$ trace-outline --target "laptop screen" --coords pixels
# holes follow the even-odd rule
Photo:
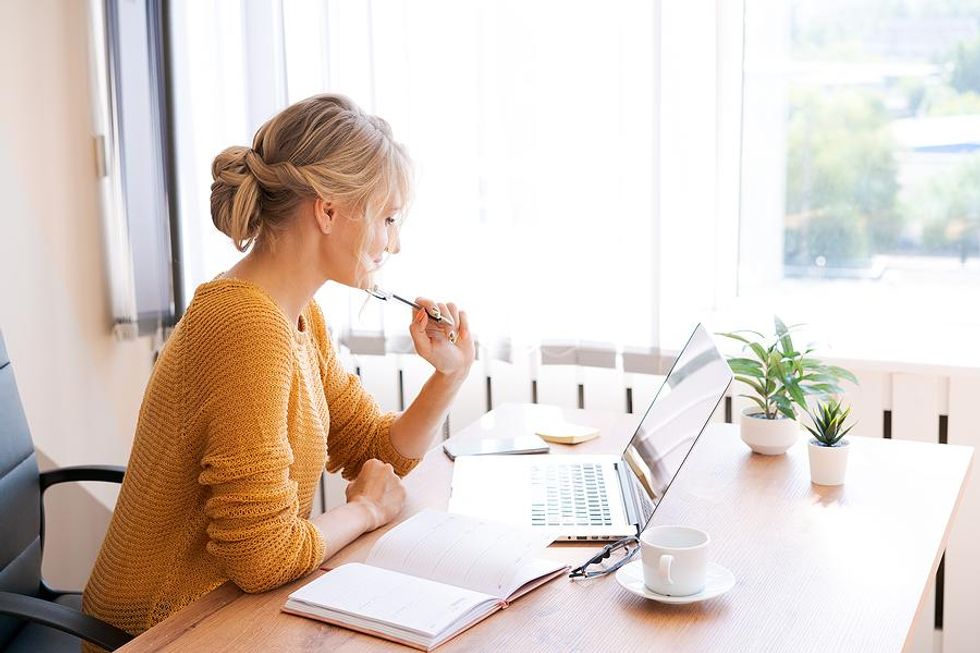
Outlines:
[[[643,530],[693,447],[727,389],[733,377],[730,368],[704,327],[699,324],[680,353],[641,421],[623,456],[634,495],[640,503],[638,507],[639,527]]]

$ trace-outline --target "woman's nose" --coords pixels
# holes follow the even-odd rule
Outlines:
[[[398,226],[394,226],[389,229],[388,238],[386,249],[390,254],[397,254],[400,250],[400,236]]]

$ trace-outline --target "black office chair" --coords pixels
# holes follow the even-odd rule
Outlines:
[[[41,578],[41,560],[44,537],[42,493],[53,485],[70,481],[101,481],[122,483],[125,468],[114,466],[71,467],[39,473],[32,441],[15,382],[12,366],[0,332],[0,650],[10,653],[80,651],[81,638],[111,651],[132,639],[131,635],[109,624],[81,612],[81,593],[53,591]]]

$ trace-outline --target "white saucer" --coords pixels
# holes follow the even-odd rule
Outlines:
[[[702,601],[722,595],[735,585],[735,578],[731,571],[718,564],[709,562],[707,568],[707,575],[706,586],[701,592],[686,596],[671,596],[655,593],[645,586],[643,577],[642,560],[635,560],[621,567],[615,574],[616,579],[621,586],[632,593],[642,597],[669,604],[688,604]]]

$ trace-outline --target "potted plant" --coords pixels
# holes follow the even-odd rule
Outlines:
[[[842,368],[825,364],[809,355],[815,350],[809,347],[799,352],[793,342],[791,332],[800,325],[786,326],[779,318],[774,317],[774,336],[767,336],[757,331],[743,330],[718,334],[742,343],[744,353],[727,359],[735,375],[735,379],[749,387],[754,393],[738,395],[749,399],[754,404],[743,411],[740,417],[741,437],[754,452],[767,455],[781,455],[799,439],[800,430],[797,421],[797,410],[808,411],[807,398],[841,394],[840,381],[845,379],[858,383],[853,374]]]
[[[851,410],[850,406],[846,408],[836,399],[832,398],[818,404],[815,410],[808,412],[814,428],[804,424],[804,426],[813,436],[809,443],[809,458],[812,483],[820,485],[839,485],[844,482],[849,446],[849,442],[843,438],[852,429],[854,424],[844,427]]]

